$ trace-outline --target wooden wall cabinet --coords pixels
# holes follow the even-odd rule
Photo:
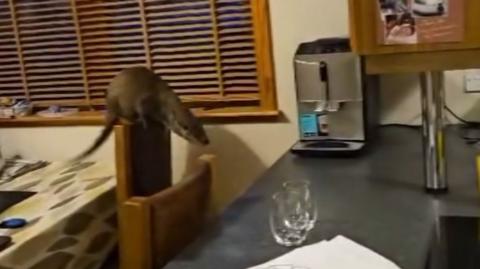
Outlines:
[[[426,71],[459,69],[476,68],[480,68],[480,1],[476,0],[464,0],[465,10],[465,29],[464,40],[460,42],[426,44],[404,45],[381,45],[377,40],[377,23],[380,18],[377,7],[378,0],[349,0],[349,20],[351,41],[353,51],[365,57],[366,69],[367,73],[374,74],[401,72],[419,72]]]

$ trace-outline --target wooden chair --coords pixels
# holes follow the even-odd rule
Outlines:
[[[135,162],[131,158],[142,158],[143,154],[131,154],[139,149],[134,149],[138,139],[145,143],[145,138],[142,133],[133,135],[136,131],[135,126],[116,126],[115,132],[116,138],[117,177],[117,195],[119,215],[119,241],[120,269],[141,269],[160,268],[183,249],[188,244],[194,240],[201,230],[209,215],[211,186],[214,173],[214,157],[210,155],[204,155],[199,158],[198,169],[174,186],[164,187],[170,184],[171,178],[170,163],[165,161],[165,148],[169,150],[170,137],[165,137],[164,141],[154,140],[159,144],[168,145],[158,152],[160,162],[155,162],[154,158],[149,157],[151,162],[150,167],[142,163],[142,168],[163,171],[165,175],[157,180],[156,184],[139,184],[145,186],[156,186],[163,189],[153,192],[151,187],[146,195],[144,189],[142,194],[138,194],[140,188],[134,185],[143,178],[139,178],[133,173]],[[150,145],[146,151],[151,151],[159,148],[154,145]],[[142,171],[142,175],[155,173]],[[158,134],[165,133],[163,129]]]
[[[162,266],[182,250],[187,245],[195,239],[202,229],[208,214],[208,200],[210,192],[211,180],[212,173],[208,161],[204,161],[198,171],[179,184],[172,187],[152,197],[151,204],[153,210],[152,223],[154,228],[153,233],[153,238],[154,264],[156,268]]]

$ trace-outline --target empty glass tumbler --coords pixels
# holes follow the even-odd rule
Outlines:
[[[282,191],[273,195],[269,218],[270,224],[270,228],[274,238],[278,244],[289,247],[292,246],[297,246],[303,243],[306,239],[308,233],[309,221],[309,216],[305,202],[305,201],[301,193],[294,191]]]
[[[308,230],[313,229],[317,220],[318,216],[317,206],[317,202],[314,195],[311,190],[310,186],[310,182],[307,180],[291,180],[283,183],[283,187],[285,191],[290,192],[298,192],[301,196],[304,201],[307,213],[308,213],[308,221],[309,219]]]

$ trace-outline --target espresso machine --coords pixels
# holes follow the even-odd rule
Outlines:
[[[364,72],[362,60],[359,56],[351,52],[349,38],[328,38],[300,44],[297,50],[294,61],[300,140],[291,148],[292,152],[300,154],[313,154],[330,156],[335,155],[346,155],[362,151],[375,135],[375,130],[378,120],[378,76],[367,76]]]

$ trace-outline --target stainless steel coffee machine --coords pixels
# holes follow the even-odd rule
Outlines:
[[[299,128],[300,140],[291,148],[294,153],[314,153],[326,155],[333,155],[353,153],[358,152],[364,148],[374,135],[375,128],[377,122],[378,77],[365,75],[361,58],[350,51],[349,39],[335,38],[329,38],[301,44],[297,50],[294,61],[299,121]]]

